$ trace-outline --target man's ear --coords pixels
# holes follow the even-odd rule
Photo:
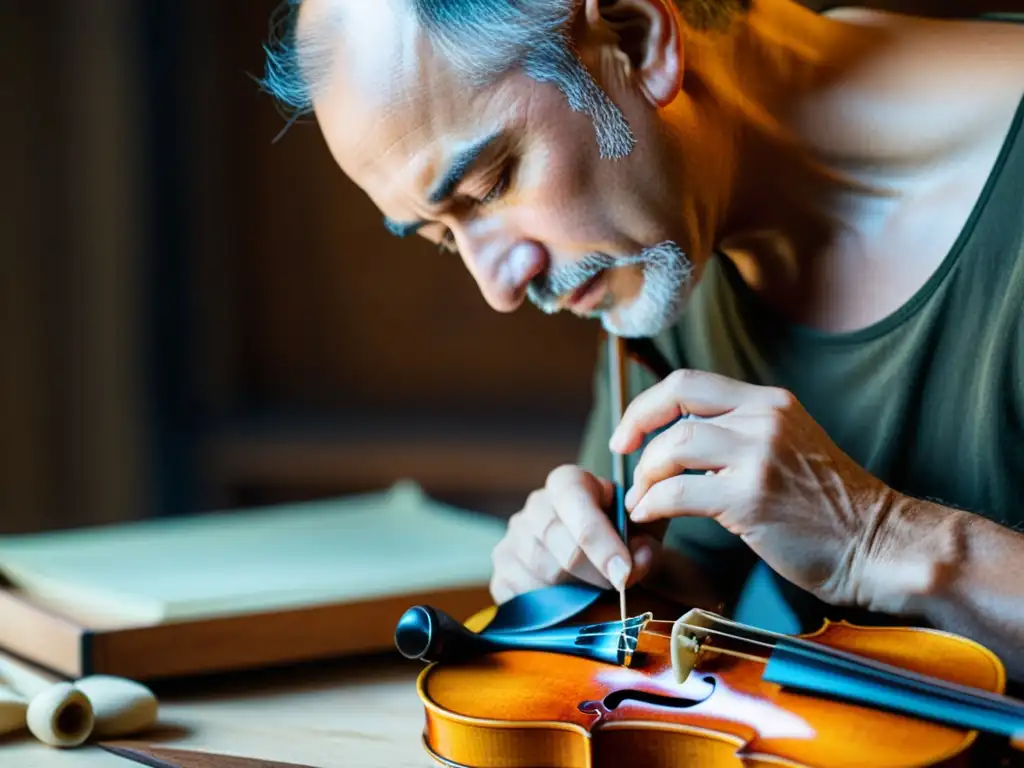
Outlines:
[[[682,86],[683,70],[682,36],[678,18],[671,6],[671,0],[584,0],[583,16],[587,29],[599,39],[614,35],[613,44],[617,46],[618,58],[635,73],[637,82],[654,105],[660,108],[668,105],[677,97]]]

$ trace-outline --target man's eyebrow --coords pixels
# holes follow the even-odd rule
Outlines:
[[[432,205],[438,205],[450,197],[480,157],[496,142],[502,137],[502,133],[498,131],[482,139],[455,153],[444,173],[431,189],[428,195],[428,202]],[[399,237],[408,237],[419,231],[427,222],[423,221],[401,222],[385,217],[384,224],[388,231]]]
[[[387,230],[392,234],[402,238],[408,237],[419,231],[422,227],[426,225],[426,221],[402,222],[398,222],[388,217],[384,217],[384,224]]]
[[[449,198],[482,154],[501,138],[502,133],[498,131],[486,137],[455,153],[448,165],[447,169],[433,187],[428,196],[428,200],[431,205],[438,205]]]

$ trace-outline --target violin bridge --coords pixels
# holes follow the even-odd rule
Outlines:
[[[676,684],[684,683],[695,667],[698,659],[701,646],[701,642],[692,635],[692,628],[696,624],[700,625],[696,620],[703,617],[700,611],[692,610],[678,619],[673,625],[670,640],[670,648],[671,662]]]
[[[762,663],[766,663],[780,635],[751,627],[732,621],[713,613],[695,608],[680,617],[673,625],[670,642],[673,669],[677,683],[682,683],[694,669],[701,653],[711,652]]]

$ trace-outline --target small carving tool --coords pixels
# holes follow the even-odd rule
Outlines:
[[[609,333],[607,354],[610,389],[611,421],[611,429],[614,430],[620,422],[625,411],[628,384],[627,379],[627,347],[620,337]],[[613,481],[615,488],[616,529],[629,551],[628,515],[625,503],[625,496],[627,492],[626,481],[625,455],[612,451]],[[619,589],[621,618],[625,627],[627,613],[625,588]]]

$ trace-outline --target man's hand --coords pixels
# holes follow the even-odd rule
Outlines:
[[[511,517],[506,535],[495,548],[492,555],[494,567],[490,588],[493,599],[499,604],[523,592],[568,581],[581,581],[605,588],[635,583],[644,577],[653,564],[658,541],[643,535],[631,540],[632,557],[616,531],[608,512],[614,502],[614,488],[612,483],[575,466],[563,466],[553,471],[548,477],[544,488],[531,493],[523,509]]]
[[[611,439],[611,450],[627,453],[638,449],[648,434],[690,413],[705,420],[681,420],[653,439],[642,453],[626,503],[633,520],[640,524],[685,515],[710,517],[744,540],[770,567],[798,586],[833,604],[855,604],[878,610],[902,608],[906,594],[928,589],[935,576],[930,563],[919,558],[902,562],[892,516],[898,495],[842,452],[788,391],[746,384],[717,375],[693,371],[678,371],[631,402]],[[684,469],[703,471],[699,474],[682,474]]]

